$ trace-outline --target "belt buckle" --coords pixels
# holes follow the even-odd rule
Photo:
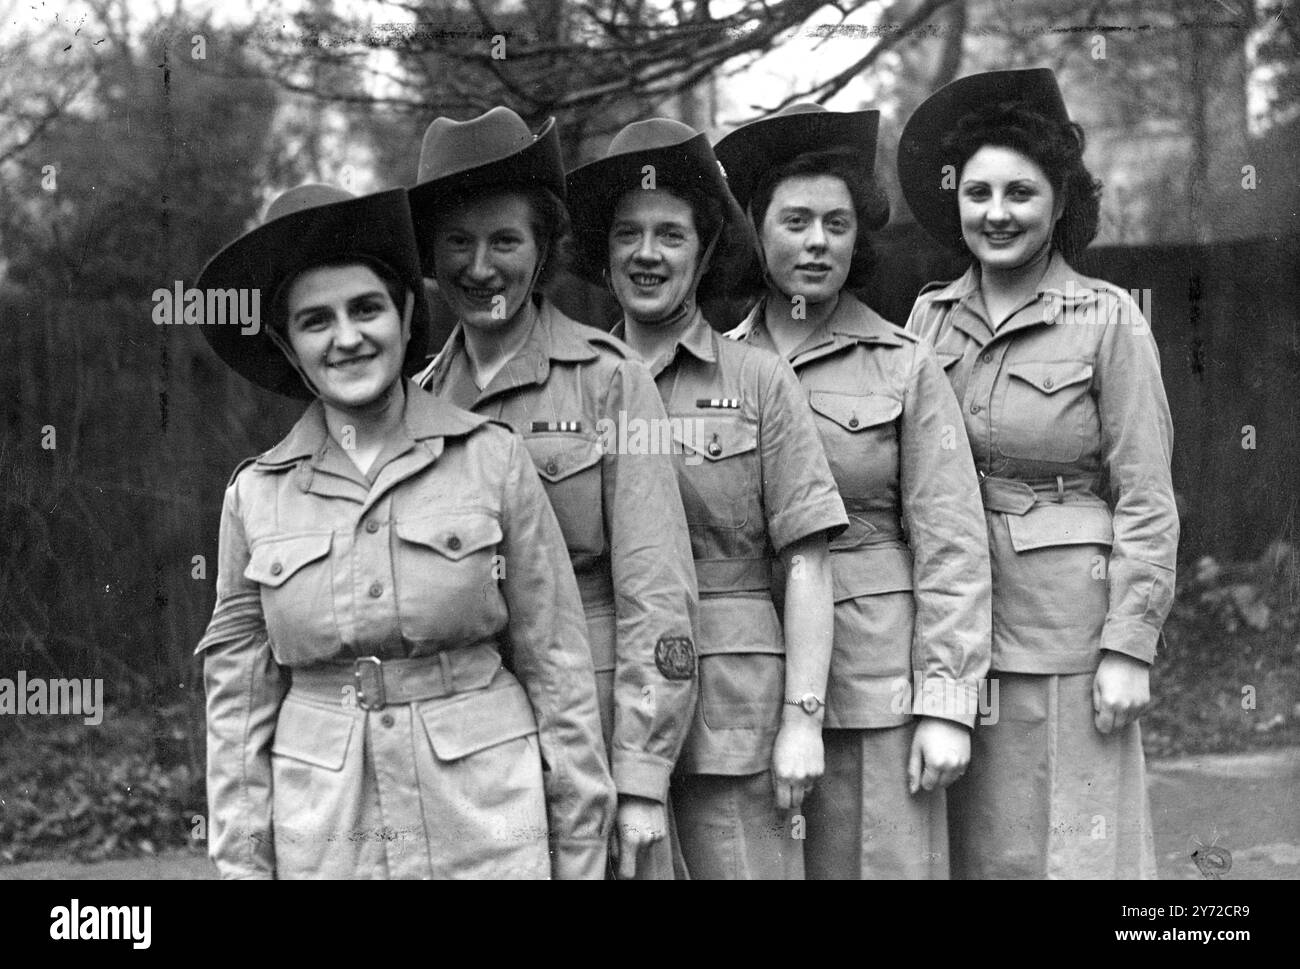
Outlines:
[[[356,683],[358,704],[360,708],[367,711],[383,709],[386,705],[386,698],[383,677],[382,660],[374,656],[358,657],[354,662],[354,679]],[[366,685],[367,679],[365,675],[368,669],[372,673],[374,702],[370,699],[372,691],[368,690]]]

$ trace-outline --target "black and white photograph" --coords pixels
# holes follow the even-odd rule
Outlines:
[[[1234,945],[1251,939],[1248,908],[1219,885],[1206,913],[1119,883],[1273,881],[1300,878],[1300,18],[1291,0],[375,0],[0,2],[0,880],[18,882],[282,880],[1105,881],[1098,937]],[[34,935],[150,947],[148,910],[116,916],[74,889]]]

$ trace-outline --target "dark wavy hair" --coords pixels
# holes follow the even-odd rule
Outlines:
[[[400,318],[404,315],[404,309],[409,287],[401,279],[397,272],[380,260],[367,256],[341,256],[328,258],[301,269],[283,280],[272,295],[270,326],[287,339],[288,309],[288,296],[293,283],[305,273],[327,268],[343,268],[359,265],[369,268],[376,274],[385,288]]]
[[[1031,159],[1042,169],[1058,198],[1064,197],[1064,208],[1054,230],[1052,244],[1071,262],[1091,243],[1098,231],[1102,183],[1093,177],[1084,164],[1085,135],[1078,123],[1055,120],[1015,102],[1003,102],[988,105],[963,116],[952,131],[945,134],[941,143],[945,157],[954,159],[958,173],[982,146],[993,145],[1012,149]]]
[[[864,166],[861,153],[849,147],[838,147],[804,153],[765,173],[755,186],[750,205],[750,213],[757,233],[761,234],[762,224],[776,189],[782,181],[794,177],[825,175],[839,178],[846,186],[853,203],[858,229],[845,287],[849,289],[861,289],[866,285],[877,260],[869,233],[888,223],[890,204],[887,196],[874,179],[873,173]],[[740,288],[751,295],[765,288],[761,268],[755,267],[741,282]]]
[[[568,268],[571,259],[572,225],[566,204],[549,188],[533,185],[507,184],[500,186],[493,186],[466,193],[435,208],[429,218],[418,221],[416,227],[422,250],[431,251],[437,226],[448,211],[466,204],[472,204],[498,195],[517,194],[527,201],[530,211],[529,223],[539,250],[544,248],[548,254],[536,284],[537,291],[545,290]]]

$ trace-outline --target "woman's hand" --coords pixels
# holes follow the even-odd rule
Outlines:
[[[610,848],[617,865],[617,878],[630,879],[635,877],[640,851],[661,840],[666,836],[667,822],[665,806],[661,803],[645,798],[624,795],[619,798],[614,837]]]
[[[1119,730],[1138,719],[1150,704],[1149,665],[1128,655],[1105,650],[1094,677],[1093,694],[1096,727],[1102,734],[1109,734],[1114,730]]]
[[[809,715],[799,708],[788,708],[791,712],[785,715],[774,744],[772,767],[772,774],[776,805],[781,810],[800,810],[804,798],[824,772],[824,751],[821,730],[821,718]]]
[[[945,788],[962,776],[970,761],[970,731],[955,722],[933,717],[922,717],[913,734],[908,767],[909,792],[914,795],[922,788],[927,791]]]

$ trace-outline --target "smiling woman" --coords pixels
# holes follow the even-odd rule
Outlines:
[[[760,302],[730,337],[779,352],[795,368],[851,524],[830,546],[835,595],[835,630],[827,696],[825,777],[808,800],[805,856],[810,879],[945,878],[948,872],[945,790],[967,767],[977,687],[988,666],[989,588],[987,546],[972,462],[961,439],[959,407],[933,354],[916,339],[876,314],[847,288],[862,283],[871,261],[870,232],[885,222],[890,207],[873,174],[878,112],[836,112],[801,103],[736,130],[716,148],[758,232],[759,256],[748,278],[763,281]],[[935,446],[945,427],[952,446]]]
[[[691,441],[678,440],[674,455],[700,588],[700,700],[672,786],[685,860],[693,878],[803,878],[802,817],[797,817],[786,837],[787,810],[799,808],[824,769],[821,735],[832,610],[827,540],[845,528],[845,513],[793,373],[775,354],[727,341],[711,329],[696,301],[699,290],[729,285],[731,271],[751,252],[752,236],[704,135],[668,118],[630,123],[612,139],[605,156],[568,173],[570,194],[585,201],[578,218],[577,266],[588,281],[609,283],[622,306],[623,320],[616,329],[647,362],[672,421],[704,431]],[[772,567],[782,569],[786,611],[780,617],[771,593]]]
[[[391,289],[370,266],[358,264],[316,267],[297,276],[288,287],[285,325],[288,343],[302,372],[326,405],[338,408],[365,408],[396,386],[408,333],[408,322],[396,302],[395,284]]]
[[[1150,701],[1149,670],[1172,599],[1179,524],[1170,477],[1172,426],[1154,338],[1127,292],[1078,273],[1068,264],[1098,230],[1099,186],[1083,163],[1083,131],[1071,121],[1051,70],[982,73],[959,79],[929,97],[906,123],[899,150],[899,178],[915,217],[940,243],[969,250],[973,265],[959,281],[928,285],[915,303],[908,326],[934,348],[957,395],[980,480],[992,566],[992,668],[1000,687],[1001,718],[975,729],[970,772],[951,789],[953,872],[965,878],[1146,878],[1156,874],[1138,719]],[[1097,321],[1095,326],[1067,326],[1080,314]]]
[[[422,363],[427,320],[406,192],[399,190],[359,199],[327,186],[303,186],[276,199],[264,224],[225,248],[206,266],[198,286],[239,285],[272,291],[275,314],[265,340],[208,336],[231,367],[262,387],[315,399],[284,441],[236,470],[222,504],[217,604],[201,644],[207,697],[211,853],[224,878],[600,877],[604,868],[613,792],[600,741],[593,674],[574,575],[555,565],[564,541],[524,450],[508,432],[426,394],[404,379]],[[502,668],[501,643],[509,643],[512,671]]]
[[[604,447],[606,427],[666,426],[666,415],[649,375],[620,340],[563,316],[539,291],[562,262],[569,224],[558,135],[553,118],[535,136],[516,113],[502,106],[466,122],[435,118],[426,132],[411,201],[419,235],[422,264],[459,319],[443,350],[419,378],[426,388],[458,405],[508,424],[522,435],[560,524],[583,598],[606,743],[620,800],[614,848],[620,877],[671,878],[674,874],[671,826],[667,811],[668,779],[681,746],[696,695],[694,653],[696,590],[684,515],[669,456],[644,448]]]
[[[608,274],[611,287],[626,315],[645,323],[658,323],[687,303],[695,287],[705,239],[712,239],[719,228],[720,218],[700,201],[695,204],[669,190],[646,190],[625,195],[614,210],[609,233],[610,268]],[[694,213],[698,207],[702,213],[700,231],[696,229]]]

